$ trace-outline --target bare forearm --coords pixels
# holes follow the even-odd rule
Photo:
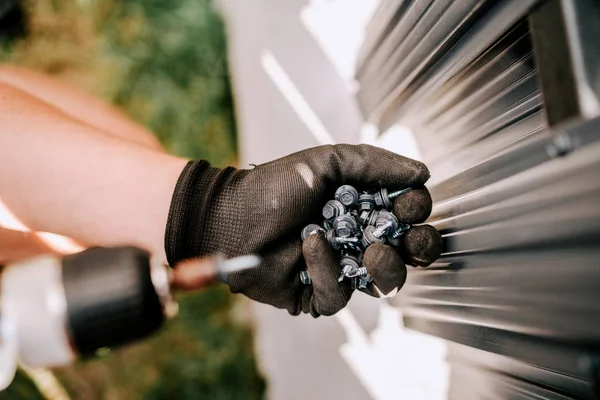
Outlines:
[[[186,161],[115,137],[74,119],[23,92],[5,84],[0,85],[0,195],[5,203],[22,221],[33,229],[58,233],[98,245],[113,245],[130,244],[140,246],[152,251],[162,253],[164,231],[172,190]]]
[[[146,147],[162,151],[164,151],[159,141],[143,127],[129,119],[119,110],[87,94],[56,79],[31,70],[5,64],[0,66],[0,82],[5,83],[18,89],[49,104],[74,119],[85,123],[104,132],[123,138]]]

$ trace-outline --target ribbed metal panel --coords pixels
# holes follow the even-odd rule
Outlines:
[[[407,284],[393,303],[404,308],[405,325],[462,344],[453,345],[450,360],[453,366],[450,398],[467,399],[596,398],[600,341],[600,124],[598,113],[600,36],[594,36],[600,23],[600,3],[588,0],[511,1],[388,0],[376,12],[360,55],[357,78],[362,86],[358,96],[364,115],[382,131],[397,123],[411,127],[433,175],[429,185],[435,205],[429,222],[444,235],[445,250],[439,261],[429,268],[410,271]]]

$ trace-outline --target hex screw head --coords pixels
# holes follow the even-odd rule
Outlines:
[[[388,192],[386,188],[382,188],[378,191],[374,195],[375,202],[377,206],[386,208],[387,209],[391,208],[392,203],[391,202],[388,196]]]
[[[357,223],[362,226],[366,226],[368,223],[370,212],[366,210],[362,211],[361,211],[356,218],[357,219]]]
[[[355,219],[348,215],[339,215],[333,222],[333,227],[337,236],[342,237],[349,237],[353,235],[356,231],[358,227]]]
[[[303,242],[309,235],[318,233],[319,232],[326,232],[323,228],[316,224],[310,224],[308,225],[302,229],[301,234],[301,238]]]
[[[368,193],[364,193],[359,195],[357,203],[360,211],[370,211],[375,209],[376,204],[375,199],[373,195]]]
[[[323,217],[327,220],[332,220],[337,217],[344,214],[346,211],[345,206],[340,202],[336,200],[329,200],[325,205],[322,210]]]
[[[357,201],[359,197],[358,191],[354,187],[350,185],[343,185],[336,190],[334,197],[337,200],[341,202],[344,206],[349,207],[353,206]]]
[[[382,188],[374,194],[375,201],[377,206],[383,207],[389,210],[392,206],[392,200],[409,191],[413,188],[408,188],[396,191],[389,193],[386,188]]]

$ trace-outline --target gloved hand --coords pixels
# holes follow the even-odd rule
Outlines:
[[[189,258],[218,253],[231,257],[254,253],[264,257],[260,267],[231,275],[227,283],[233,292],[240,292],[255,300],[286,309],[293,315],[309,311],[313,316],[334,314],[346,305],[353,293],[348,281],[337,283],[340,272],[339,262],[323,234],[310,235],[303,243],[300,237],[301,229],[309,223],[323,223],[322,208],[340,185],[349,184],[360,190],[386,188],[393,190],[409,187],[416,188],[394,200],[394,212],[401,222],[414,224],[424,222],[431,212],[431,198],[424,186],[430,173],[424,164],[372,146],[342,144],[312,148],[245,170],[212,168],[207,161],[193,161],[186,166],[177,183],[171,203],[165,238],[166,252],[170,266]],[[378,288],[385,294],[402,286],[406,278],[405,262],[415,265],[427,266],[439,256],[441,249],[441,235],[431,226],[416,226],[404,235],[405,245],[400,252],[380,243],[373,244],[366,250],[363,262]],[[313,284],[305,285],[300,282],[299,271],[308,268]],[[378,293],[370,287],[372,295]]]

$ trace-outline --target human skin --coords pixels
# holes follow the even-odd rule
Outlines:
[[[15,86],[0,81],[0,197],[17,218],[32,230],[53,232],[70,237],[88,244],[101,246],[134,245],[158,255],[164,255],[164,231],[172,192],[178,177],[187,160],[166,154],[150,141],[140,143],[140,133],[133,134],[134,140],[100,129],[100,124],[105,128],[125,125],[117,120],[110,124],[100,119],[88,123],[71,115],[77,108],[62,99],[62,110]]]
[[[133,121],[118,109],[76,88],[50,76],[31,70],[6,64],[0,65],[0,81],[16,88],[48,104],[74,119],[91,126],[99,130],[155,150],[164,151],[163,147],[154,135],[139,124]]]

